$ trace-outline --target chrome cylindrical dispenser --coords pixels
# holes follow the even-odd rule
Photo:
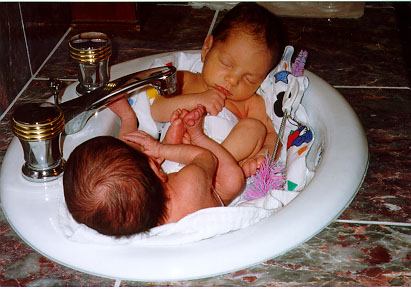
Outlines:
[[[20,106],[13,112],[11,121],[13,132],[20,141],[23,148],[25,164],[22,167],[22,174],[25,179],[34,182],[45,182],[57,179],[63,171],[65,161],[62,157],[60,142],[61,133],[63,132],[65,123],[63,114],[60,108],[54,104],[45,102],[46,103],[30,103]]]
[[[77,66],[79,84],[76,88],[76,92],[80,95],[94,90],[108,83],[109,79],[108,65],[109,59],[112,53],[111,42],[106,34],[98,32],[85,32],[72,37],[69,42],[69,50],[71,58],[76,62]]]

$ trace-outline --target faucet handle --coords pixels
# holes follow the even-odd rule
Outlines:
[[[57,105],[59,105],[59,103],[58,96],[62,85],[62,81],[56,78],[50,78],[49,81],[49,86],[52,91],[54,99],[54,103]]]

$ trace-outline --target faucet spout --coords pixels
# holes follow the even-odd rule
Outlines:
[[[146,85],[151,85],[162,95],[168,95],[173,94],[176,90],[176,68],[172,65],[148,69],[130,74],[109,82],[104,86],[96,89],[81,96],[66,102],[57,105],[62,109],[66,124],[65,129],[65,134],[72,134],[81,130],[85,125],[88,119],[95,110],[116,101],[139,88]]]

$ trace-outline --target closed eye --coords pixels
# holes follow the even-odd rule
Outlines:
[[[229,68],[233,67],[232,66],[230,63],[225,60],[219,59],[221,64],[226,67]]]
[[[245,77],[245,78],[248,83],[253,84],[251,85],[257,84],[257,81],[253,79],[251,79],[247,77]]]

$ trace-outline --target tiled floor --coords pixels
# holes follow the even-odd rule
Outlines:
[[[411,286],[410,221],[411,205],[410,196],[411,170],[410,159],[411,137],[410,132],[411,110],[410,65],[404,56],[409,45],[399,27],[395,9],[388,3],[367,3],[364,16],[359,19],[326,19],[282,18],[289,36],[289,42],[296,50],[305,49],[309,52],[307,68],[337,88],[353,107],[362,122],[369,143],[370,161],[368,172],[362,187],[352,203],[337,220],[309,241],[281,256],[244,270],[201,280],[156,283],[123,281],[115,285],[129,286]],[[105,31],[112,40],[114,53],[109,63],[114,64],[138,57],[162,52],[187,49],[199,49],[213,19],[214,11],[207,8],[195,9],[185,6],[162,6],[149,16],[142,32],[114,31]],[[114,286],[116,281],[82,273],[53,262],[40,255],[23,242],[8,225],[4,215],[0,212],[0,286]],[[54,77],[75,80],[76,72],[67,52],[67,39],[81,30],[72,30],[17,102],[23,102],[51,96],[44,78]],[[1,121],[0,162],[12,137],[8,123],[9,115]]]

